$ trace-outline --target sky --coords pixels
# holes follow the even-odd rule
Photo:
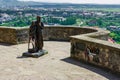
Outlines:
[[[23,1],[34,1],[45,2],[49,2],[53,3],[51,2],[60,3],[78,3],[82,4],[86,3],[90,3],[103,4],[119,4],[120,6],[120,0],[20,0]]]

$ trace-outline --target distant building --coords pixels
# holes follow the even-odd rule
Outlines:
[[[120,31],[120,27],[118,26],[108,26],[107,29],[111,31]]]
[[[53,17],[51,18],[56,19],[60,21],[65,21],[67,19],[63,17]]]
[[[28,17],[33,15],[29,13],[28,13],[24,15],[26,16],[24,17]]]

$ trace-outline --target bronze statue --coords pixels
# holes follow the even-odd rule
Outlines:
[[[41,21],[41,17],[39,16],[37,16],[37,21],[33,22],[32,23],[29,29],[29,43],[31,39],[33,43],[33,49],[29,49],[28,48],[28,52],[32,53],[41,51],[43,48],[43,38],[42,31],[44,27],[44,25]],[[29,48],[29,44],[28,47]]]

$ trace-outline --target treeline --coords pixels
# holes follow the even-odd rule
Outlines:
[[[49,24],[53,24],[66,25],[73,25],[77,22],[76,21],[77,18],[75,17],[68,17],[64,19],[66,20],[62,20],[58,18],[60,17],[56,18],[50,17],[46,19],[46,18],[43,17],[42,20],[44,23]]]
[[[87,26],[98,26],[102,28],[105,28],[109,26],[120,26],[120,17],[115,16],[117,17],[113,16],[115,17],[105,17],[107,16],[99,17],[85,16],[70,16],[65,18],[67,19],[63,21],[62,21],[58,19],[50,17],[46,19],[44,18],[43,17],[43,22],[46,23],[53,23],[63,25],[72,25]],[[78,21],[79,19],[79,23]]]
[[[35,17],[19,17],[21,16],[17,17],[13,19],[2,24],[0,24],[0,26],[5,26],[12,27],[10,26],[15,27],[19,27],[30,26],[32,21],[35,20]]]
[[[112,39],[114,40],[118,43],[120,44],[120,32],[118,31],[113,31],[110,33],[110,37],[114,38]]]

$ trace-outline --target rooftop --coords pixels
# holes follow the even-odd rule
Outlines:
[[[120,80],[120,78],[108,72],[96,67],[82,63],[81,63],[70,58],[70,43],[68,42],[50,41],[45,41],[44,44],[44,49],[48,51],[48,54],[45,55],[38,58],[25,58],[21,57],[22,53],[26,51],[27,51],[27,43],[25,44],[14,45],[10,45],[2,43],[0,43],[0,51],[1,55],[0,62],[0,80]]]

